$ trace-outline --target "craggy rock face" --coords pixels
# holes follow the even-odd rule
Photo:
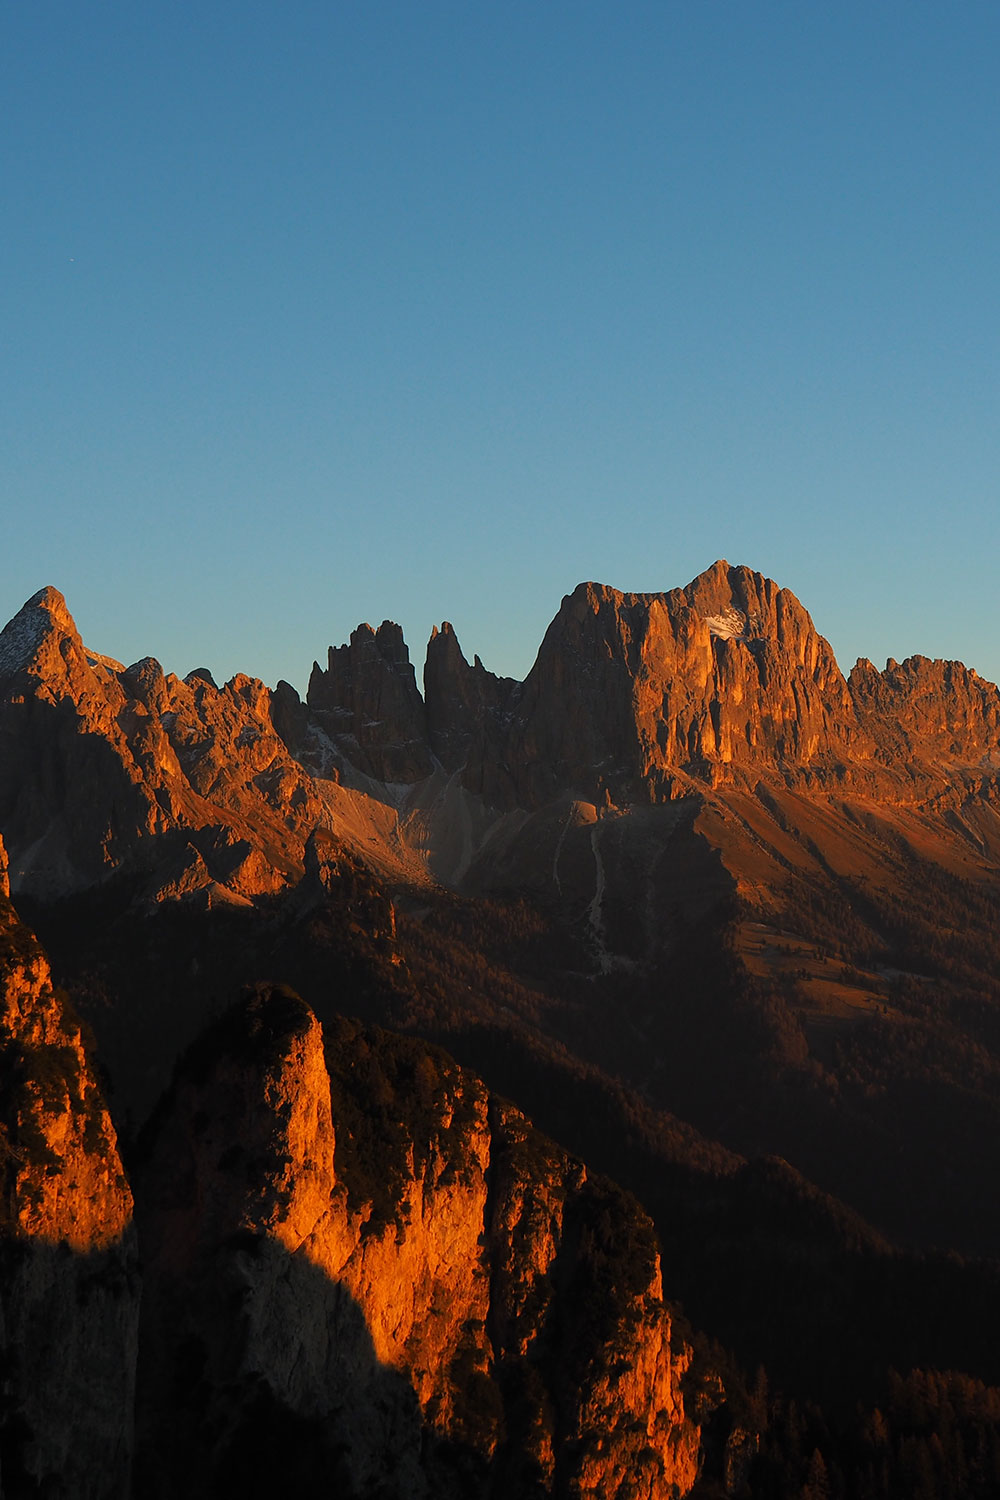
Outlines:
[[[614,800],[661,800],[677,771],[711,784],[729,765],[804,766],[868,748],[831,649],[794,596],[754,572],[720,562],[686,588],[666,594],[630,595],[595,584],[583,584],[564,601],[526,681],[511,738],[520,801],[532,806],[566,788],[597,801],[606,789]]]
[[[289,990],[262,985],[193,1046],[153,1123],[138,1183],[142,1313],[129,1188],[76,1025],[52,988],[44,955],[1,896],[4,1203],[0,1235],[2,1332],[7,1379],[4,1491],[37,1485],[60,1497],[220,1495],[271,1482],[310,1493],[320,1479],[338,1493],[457,1497],[485,1492],[612,1496],[625,1492],[654,1500],[688,1492],[700,1471],[700,1431],[686,1414],[681,1388],[691,1351],[671,1336],[652,1228],[634,1201],[541,1137],[520,1114],[436,1049],[334,1017],[324,1033],[309,1008]],[[131,1490],[133,1414],[139,1443]]]
[[[626,976],[672,959],[672,928],[695,925],[736,891],[759,916],[738,937],[751,975],[828,962],[785,926],[804,894],[812,913],[851,880],[904,912],[921,860],[941,868],[922,888],[936,894],[960,880],[993,889],[1000,856],[1000,696],[956,662],[858,663],[848,683],[795,597],[751,571],[719,563],[683,590],[637,596],[586,583],[565,600],[523,685],[468,664],[448,626],[431,639],[422,702],[398,626],[360,631],[313,676],[308,703],[241,674],[219,689],[204,668],[179,681],[148,657],[128,668],[85,648],[60,595],[43,589],[0,634],[0,816],[15,897],[105,891],[62,908],[128,916],[76,975],[97,1026],[106,1010],[157,1086],[227,984],[247,942],[246,978],[285,973],[300,939],[327,986],[334,957],[347,1003],[397,992],[387,979],[406,963],[392,898],[438,879],[466,892],[522,892],[555,912],[595,975]],[[692,1356],[665,1307],[652,1228],[632,1200],[537,1134],[521,1115],[435,1049],[313,1012],[289,991],[265,984],[192,1048],[149,1132],[136,1189],[144,1275],[140,1335],[131,1194],[79,1029],[7,898],[8,864],[0,852],[0,1145],[0,1297],[6,1404],[0,1435],[3,1493],[112,1498],[128,1492],[135,1411],[137,1496],[315,1493],[393,1497],[569,1496],[654,1500],[691,1491],[704,1445],[682,1385]],[[154,966],[143,925],[150,901],[188,903],[162,912],[158,956],[211,905],[219,966],[198,978],[201,955],[179,943],[149,1010],[141,965]],[[620,1016],[599,1017],[587,996],[588,1026],[646,1099],[651,1051],[688,1039],[669,1019],[620,1046]],[[932,978],[893,962],[881,972],[840,976],[843,1008],[906,1040],[911,1019],[889,1016],[881,980],[900,975],[915,992]],[[812,1009],[801,1025],[773,1006],[756,1067],[805,1065]],[[129,931],[134,1006],[100,989],[106,951]],[[462,1025],[476,1016],[461,966],[444,997]],[[720,1130],[734,1115],[724,1088],[707,1125]],[[655,1087],[687,1089],[681,1066],[668,1068]],[[948,1186],[957,1153],[948,1148],[935,1183]],[[711,1412],[712,1390],[700,1386],[697,1420]],[[809,1006],[829,982],[813,975]]]
[[[470,668],[448,623],[430,636],[425,671],[426,710],[422,716],[401,638],[380,643],[387,626],[356,631],[349,646],[331,652],[328,672],[313,671],[308,704],[342,729],[338,745],[361,771],[389,779],[384,756],[393,755],[402,780],[413,781],[428,772],[412,748],[405,764],[396,753],[401,742],[413,746],[422,733],[435,760],[496,806],[535,807],[566,791],[600,802],[606,793],[617,799],[662,800],[677,772],[711,784],[725,767],[770,763],[791,767],[828,764],[849,752],[867,754],[872,742],[858,725],[849,691],[828,645],[794,596],[758,574],[720,562],[686,588],[664,594],[628,595],[598,584],[583,584],[564,600],[524,684],[493,676],[477,660]]]
[[[427,650],[424,679],[429,744],[433,754],[449,774],[468,767],[467,780],[472,791],[483,792],[504,745],[515,704],[520,696],[521,684],[486,671],[477,655],[471,667],[465,658],[451,625],[444,621],[440,630],[433,629]],[[475,770],[478,766],[480,774],[479,784],[475,784]]]
[[[433,1049],[346,1022],[332,1023],[325,1038],[308,1008],[289,992],[262,988],[191,1055],[161,1116],[143,1190],[142,1242],[146,1266],[140,1387],[140,1476],[147,1493],[169,1495],[183,1473],[191,1494],[214,1494],[218,1465],[280,1433],[299,1431],[310,1452],[326,1456],[348,1493],[440,1496],[481,1494],[492,1474],[504,1493],[617,1496],[627,1476],[636,1496],[663,1497],[691,1489],[699,1469],[700,1433],[685,1415],[680,1383],[690,1351],[672,1351],[653,1232],[636,1204],[542,1139],[512,1107],[490,1101],[480,1083]],[[195,1382],[177,1401],[183,1369]]]
[[[471,667],[447,622],[429,640],[422,699],[399,626],[361,627],[312,674],[306,703],[284,682],[273,692],[242,673],[219,689],[204,668],[178,680],[149,657],[128,667],[86,649],[58,591],[44,588],[0,633],[0,827],[8,844],[12,889],[45,898],[86,889],[119,875],[139,900],[188,900],[210,905],[264,904],[301,877],[307,840],[318,829],[330,832],[391,882],[412,886],[434,878],[459,887],[472,870],[489,883],[488,866],[505,861],[525,819],[568,799],[603,811],[647,808],[686,798],[735,799],[762,786],[822,795],[849,793],[891,804],[938,797],[958,780],[979,791],[1000,765],[1000,693],[961,665],[914,658],[880,672],[860,661],[846,682],[829,647],[795,597],[758,573],[720,561],[684,588],[661,594],[625,594],[595,583],[582,584],[563,601],[524,683],[493,676],[476,657]]]
[[[85,649],[60,593],[50,587],[33,596],[0,636],[0,820],[10,856],[12,888],[45,896],[86,888],[127,867],[149,894],[181,895],[194,890],[235,902],[282,887],[301,868],[303,842],[323,812],[310,780],[288,753],[270,721],[271,694],[258,680],[238,675],[221,690],[197,672],[184,681],[166,676],[150,657],[129,668]]]
[[[685,587],[661,594],[628,594],[594,583],[581,584],[563,603],[523,684],[495,677],[477,660],[470,667],[449,624],[432,633],[424,672],[426,709],[422,720],[410,692],[406,734],[418,736],[423,721],[428,749],[436,762],[496,809],[537,809],[566,794],[595,803],[652,803],[711,788],[747,787],[760,775],[812,790],[851,784],[892,795],[899,778],[899,755],[928,771],[945,760],[991,765],[1000,753],[1000,693],[960,664],[912,658],[881,673],[861,661],[846,682],[830,649],[795,596],[758,573],[720,561]],[[351,717],[363,644],[373,656],[375,636],[362,642],[352,637],[350,678],[345,665],[313,679],[325,713]],[[399,740],[401,715],[379,717],[370,709],[364,746],[354,762],[369,773],[378,758],[377,736]],[[412,754],[403,780],[427,774]]]
[[[891,749],[912,758],[953,759],[959,762],[997,764],[1000,753],[1000,691],[961,663],[914,656],[900,663],[890,659],[882,674],[867,660],[859,661],[847,681],[859,715],[868,716],[878,725],[894,728],[898,737]]]
[[[399,625],[386,621],[376,631],[364,624],[353,632],[349,645],[329,649],[327,671],[314,664],[307,696],[308,706],[317,714],[327,736],[359,771],[386,782],[412,782],[430,774],[432,763],[426,741],[425,711]]]
[[[127,1493],[132,1443],[132,1409],[138,1306],[131,1196],[118,1154],[116,1136],[82,1044],[80,1028],[52,988],[48,963],[31,934],[18,920],[5,896],[0,895],[0,1138],[4,1188],[0,1212],[0,1326],[5,1368],[4,1492],[74,1497],[121,1497]]]

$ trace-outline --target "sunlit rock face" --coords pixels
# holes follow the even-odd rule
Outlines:
[[[888,750],[894,755],[931,759],[952,758],[965,763],[996,764],[1000,747],[1000,690],[961,663],[913,656],[900,663],[890,659],[884,672],[879,672],[869,660],[861,659],[847,680],[858,713],[880,727]]]
[[[527,679],[510,733],[508,756],[522,805],[538,805],[566,787],[594,801],[660,800],[671,793],[674,778],[712,784],[728,773],[765,764],[775,769],[827,768],[849,753],[865,755],[870,741],[858,725],[850,695],[831,649],[794,596],[753,571],[719,562],[688,586],[665,594],[625,594],[598,584],[583,584],[564,600]]]
[[[132,1443],[132,1407],[138,1302],[131,1196],[121,1165],[115,1133],[84,1049],[80,1030],[52,985],[47,961],[29,931],[18,920],[5,896],[0,895],[0,1138],[4,1188],[0,1212],[0,1298],[6,1410],[0,1454],[4,1495],[41,1494],[71,1498],[124,1496],[128,1491]]]
[[[45,896],[86,888],[128,869],[139,892],[180,896],[200,891],[204,900],[244,901],[279,888],[300,872],[304,840],[323,813],[311,781],[288,753],[272,725],[270,692],[257,680],[239,674],[220,690],[201,672],[180,681],[149,657],[128,668],[86,649],[60,593],[48,587],[31,598],[0,635],[0,823],[8,848],[12,889]]]
[[[477,660],[470,667],[448,623],[430,637],[424,674],[425,704],[420,701],[398,627],[384,624],[377,633],[363,626],[338,651],[331,648],[327,672],[314,668],[308,700],[347,761],[368,775],[411,783],[430,767],[418,744],[449,773],[461,772],[464,785],[496,807],[536,807],[567,791],[594,801],[660,801],[691,782],[713,784],[731,772],[766,764],[782,772],[806,768],[827,775],[849,754],[868,755],[872,737],[859,725],[850,693],[830,648],[793,595],[752,570],[719,562],[685,588],[662,594],[625,594],[597,583],[582,584],[563,601],[524,684],[496,677]]]
[[[437,764],[496,809],[536,808],[567,792],[597,803],[658,802],[697,787],[744,779],[760,768],[821,782],[842,777],[845,759],[866,759],[875,748],[871,730],[859,723],[854,702],[829,646],[795,596],[752,570],[720,561],[686,587],[660,594],[626,594],[596,583],[582,584],[566,599],[544,638],[537,660],[523,683],[494,676],[476,659],[470,667],[449,624],[433,632],[428,646],[421,703],[398,626],[359,627],[348,646],[330,650],[328,669],[313,669],[307,705],[344,762],[372,778],[413,784]]]
[[[224,1474],[268,1464],[278,1442],[311,1459],[346,1495],[460,1496],[490,1493],[616,1496],[664,1497],[689,1491],[698,1473],[700,1433],[685,1415],[680,1385],[691,1351],[672,1351],[653,1232],[636,1204],[540,1138],[514,1109],[490,1100],[480,1083],[436,1050],[344,1021],[330,1021],[325,1036],[310,1010],[289,992],[265,987],[238,1008],[190,1055],[160,1116],[144,1181],[141,1234],[146,1271],[139,1404],[142,1493],[172,1495],[183,1473],[188,1494],[216,1495]]]
[[[449,624],[431,634],[420,694],[399,625],[363,626],[313,670],[306,703],[286,682],[273,691],[241,673],[219,688],[204,668],[177,679],[148,656],[128,667],[85,647],[60,593],[43,588],[0,633],[0,829],[7,841],[12,889],[47,899],[115,879],[131,901],[185,901],[210,906],[266,904],[301,878],[307,840],[317,828],[328,830],[390,882],[410,886],[432,879],[460,886],[474,868],[479,878],[519,832],[514,822],[570,799],[602,812],[658,806],[690,796],[738,797],[763,783],[812,794],[857,794],[890,803],[937,796],[957,778],[977,789],[1000,763],[1000,694],[960,664],[913,659],[880,672],[861,661],[846,682],[827,643],[793,594],[748,568],[718,562],[683,589],[631,595],[594,583],[582,584],[563,601],[524,683],[493,676],[476,657],[469,665]]]

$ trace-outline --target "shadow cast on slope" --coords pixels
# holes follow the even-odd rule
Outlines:
[[[404,1374],[380,1363],[361,1308],[343,1286],[334,1283],[304,1257],[263,1236],[235,1234],[182,1276],[172,1276],[152,1263],[147,1269],[141,1325],[137,1393],[136,1500],[179,1500],[183,1496],[252,1500],[286,1493],[304,1497],[418,1497],[428,1492],[422,1469],[423,1431],[415,1394]]]

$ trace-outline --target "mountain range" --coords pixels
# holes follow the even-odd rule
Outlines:
[[[993,1495],[1000,1480],[1000,1203],[1000,691],[959,662],[858,662],[847,678],[795,595],[749,569],[718,562],[683,589],[637,595],[586,582],[565,598],[523,683],[469,663],[447,622],[430,636],[421,691],[398,625],[362,626],[312,668],[307,696],[239,674],[220,688],[205,667],[177,679],[150,657],[129,666],[86,648],[57,590],[36,593],[0,633],[0,822],[10,889],[3,905],[4,1398],[0,1466],[4,1495],[300,1494],[360,1496]]]

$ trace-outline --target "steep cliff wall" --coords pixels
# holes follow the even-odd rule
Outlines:
[[[429,640],[424,671],[424,684],[429,744],[434,755],[448,773],[467,768],[467,781],[472,791],[483,792],[495,776],[494,766],[501,757],[513,711],[521,691],[521,683],[489,673],[476,655],[472,666],[467,662],[451,624],[444,622],[439,632],[435,627]],[[474,784],[476,768],[480,771],[480,784]]]
[[[865,755],[869,741],[857,723],[851,699],[832,652],[794,596],[753,571],[719,562],[685,588],[662,594],[625,594],[597,584],[582,584],[565,601],[549,629],[523,691],[510,732],[508,755],[522,803],[534,806],[567,787],[596,801],[607,791],[614,800],[660,800],[676,772],[712,784],[726,767],[829,765],[849,753]]]
[[[836,785],[892,745],[896,716],[918,706],[922,697],[888,678],[875,695],[853,678],[850,690],[829,647],[794,594],[748,568],[719,561],[685,587],[657,594],[628,594],[597,583],[583,583],[563,601],[524,683],[495,677],[477,659],[470,667],[449,624],[431,634],[424,673],[425,703],[421,703],[398,627],[360,628],[345,647],[330,651],[327,672],[314,667],[308,702],[346,761],[368,775],[412,784],[437,762],[495,809],[537,808],[568,792],[597,804],[659,801],[707,786],[747,782],[761,773],[812,786]],[[939,682],[938,703],[968,694],[954,670]],[[975,723],[997,737],[988,708]]]
[[[325,671],[314,662],[306,700],[333,744],[359,771],[385,782],[411,782],[429,774],[433,766],[427,744],[425,712],[400,626],[386,620],[375,630],[364,624],[352,633],[349,644],[328,650],[328,664]]]
[[[5,894],[0,896],[0,1159],[4,1189],[0,1206],[0,1334],[4,1364],[3,1416],[0,1425],[0,1491],[11,1498],[38,1494],[74,1500],[127,1495],[132,1445],[132,1407],[138,1303],[131,1195],[122,1170],[113,1129],[84,1049],[79,1028],[52,987],[48,964],[30,933],[18,921]]]
[[[685,1415],[681,1384],[690,1351],[672,1348],[653,1232],[633,1202],[543,1141],[513,1108],[491,1101],[479,1083],[433,1049],[345,1022],[331,1022],[325,1037],[310,1010],[290,992],[268,988],[237,1009],[191,1054],[159,1119],[142,1192],[141,1242],[147,1267],[139,1400],[143,1494],[167,1496],[189,1474],[187,1494],[219,1494],[225,1473],[288,1433],[351,1495],[430,1496],[501,1494],[621,1495],[659,1497],[688,1492],[699,1470],[699,1431]]]

